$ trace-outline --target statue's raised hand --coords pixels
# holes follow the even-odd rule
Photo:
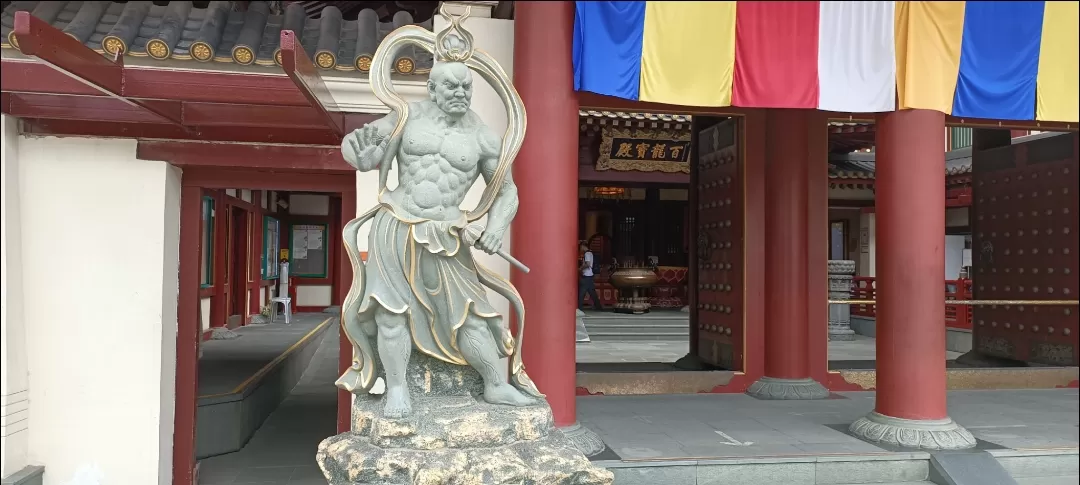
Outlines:
[[[379,165],[385,153],[389,139],[388,133],[383,133],[379,126],[383,120],[367,124],[346,136],[342,144],[342,155],[349,164],[362,171],[372,170]]]

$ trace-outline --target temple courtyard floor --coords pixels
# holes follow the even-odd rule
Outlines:
[[[577,400],[579,422],[600,435],[608,447],[592,460],[615,471],[616,485],[707,484],[752,485],[782,483],[786,485],[875,483],[899,485],[928,484],[928,453],[896,450],[864,442],[848,434],[847,425],[874,408],[874,392],[841,392],[821,401],[761,401],[743,394],[696,394],[636,396],[580,396]],[[1060,485],[1077,483],[1080,442],[1080,398],[1076,389],[949,391],[949,414],[979,439],[979,449],[993,456],[1022,485]],[[314,459],[319,441],[335,433],[338,332],[335,322],[326,332],[300,381],[240,451],[201,460],[199,485],[252,484],[277,485],[325,485]],[[595,342],[578,346],[578,355],[647,354],[656,361],[679,358],[687,351],[684,341],[653,345],[643,342]],[[845,343],[841,349],[850,360],[865,359],[873,339]]]
[[[688,341],[613,341],[599,340],[588,342],[579,342],[576,347],[578,363],[589,364],[624,363],[672,363],[688,353]],[[872,368],[876,353],[875,338],[855,334],[855,341],[829,341],[829,358],[832,368]],[[957,352],[945,351],[944,358],[949,362],[963,354]]]

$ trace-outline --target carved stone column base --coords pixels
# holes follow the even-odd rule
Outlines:
[[[747,394],[758,399],[769,400],[803,400],[824,399],[828,397],[830,393],[824,386],[812,379],[783,379],[767,377],[763,377],[749,387]]]
[[[579,423],[576,422],[569,426],[559,429],[575,448],[587,457],[594,456],[604,451],[607,447],[601,437],[595,432]]]
[[[972,434],[949,418],[941,420],[911,420],[891,417],[876,412],[872,412],[866,416],[854,422],[849,429],[853,435],[869,442],[914,449],[937,450],[956,450],[974,448],[977,442]]]
[[[828,332],[828,339],[831,341],[855,341],[855,332],[849,327],[834,327],[830,326]]]

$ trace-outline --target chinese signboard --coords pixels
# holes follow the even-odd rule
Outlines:
[[[654,130],[642,129],[638,130],[604,127],[596,170],[621,170],[652,171],[689,173],[689,165],[690,137],[689,132],[668,130]]]

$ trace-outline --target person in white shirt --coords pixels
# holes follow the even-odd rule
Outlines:
[[[589,250],[585,241],[579,241],[580,250],[583,251],[583,256],[579,263],[579,274],[578,309],[584,309],[584,298],[587,292],[592,301],[595,311],[603,311],[603,307],[595,288],[594,277],[594,265],[595,259],[593,253]]]

